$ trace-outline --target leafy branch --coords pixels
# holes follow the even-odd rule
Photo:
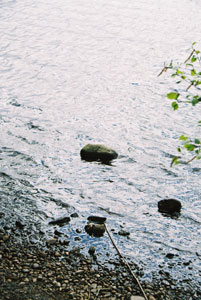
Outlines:
[[[165,72],[169,70],[172,72],[171,77],[175,79],[177,85],[180,85],[179,88],[173,90],[167,93],[166,97],[171,100],[172,100],[171,105],[174,111],[178,109],[182,103],[186,103],[195,106],[201,102],[201,52],[195,48],[195,42],[192,45],[190,54],[184,62],[175,64],[171,61],[168,66],[167,64],[158,75],[159,77]],[[188,151],[193,156],[189,160],[184,162],[180,160],[181,156],[176,156],[172,158],[171,166],[174,164],[183,163],[187,164],[196,159],[201,159],[201,140],[198,138],[193,138],[183,135],[181,135],[179,139],[182,145],[177,148],[177,150],[181,155],[182,149]],[[201,126],[201,121],[199,121],[197,125]]]

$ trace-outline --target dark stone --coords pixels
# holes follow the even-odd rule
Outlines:
[[[160,200],[158,203],[158,211],[162,213],[164,213],[172,215],[176,213],[180,213],[182,206],[180,201],[175,199],[163,199],[165,200]]]
[[[95,224],[89,223],[91,224],[87,224],[85,227],[85,230],[90,236],[99,237],[103,236],[105,231],[105,226],[102,224]]]
[[[89,254],[93,256],[95,254],[96,248],[94,246],[90,246],[89,250],[88,251]]]
[[[106,218],[105,217],[93,216],[89,216],[88,219],[89,221],[94,222],[100,224],[104,224],[106,222]]]
[[[174,254],[170,253],[169,253],[165,256],[169,259],[172,259],[174,256]]]
[[[57,230],[56,231],[55,229],[54,234],[58,236],[62,236],[63,234],[63,233]]]
[[[73,218],[76,218],[80,216],[76,213],[72,213],[70,216]]]
[[[118,156],[117,152],[112,149],[100,144],[88,144],[82,148],[80,152],[81,157],[83,160],[90,161],[97,161],[108,162],[112,160],[117,158]]]
[[[15,222],[17,228],[22,229],[25,227],[25,223],[24,225],[19,219],[17,222],[16,220],[16,224]]]
[[[70,222],[70,217],[64,217],[60,218],[53,220],[48,223],[51,225],[62,225]]]
[[[124,230],[120,230],[118,233],[119,235],[124,236],[129,236],[131,234],[129,232]]]
[[[0,212],[0,218],[4,217],[6,215],[2,212]]]

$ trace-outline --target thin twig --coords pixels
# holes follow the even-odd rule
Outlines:
[[[167,71],[169,67],[165,66],[157,76],[158,78],[161,74],[162,76],[162,73]]]
[[[114,241],[107,228],[106,224],[104,222],[105,229],[114,247],[118,253],[120,257],[129,270],[131,274],[137,283],[145,299],[148,300],[148,299],[143,289],[139,280],[133,272],[130,266],[124,257],[119,250]]]
[[[191,83],[186,89],[187,92],[190,88],[190,87],[194,85],[194,83],[192,81]]]
[[[195,158],[196,160],[197,155],[194,156],[189,160],[185,163],[188,164],[194,160]]]
[[[195,49],[193,49],[189,56],[184,62],[185,63],[189,62],[188,61],[193,55],[195,51]]]

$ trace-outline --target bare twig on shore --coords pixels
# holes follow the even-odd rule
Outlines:
[[[145,299],[145,300],[149,300],[148,299],[145,293],[139,280],[133,272],[130,266],[116,245],[105,223],[104,222],[105,229],[114,247],[118,253],[120,257],[124,263],[127,267],[133,277],[137,283]]]

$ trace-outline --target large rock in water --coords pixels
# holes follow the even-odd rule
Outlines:
[[[179,214],[182,207],[181,202],[179,200],[173,199],[163,199],[165,200],[160,200],[158,203],[158,211],[162,213],[166,213],[171,215],[175,214]]]
[[[99,160],[103,162],[107,162],[117,158],[118,156],[117,152],[110,148],[100,144],[88,144],[82,148],[80,154],[82,159],[86,160],[87,161],[97,161]]]

